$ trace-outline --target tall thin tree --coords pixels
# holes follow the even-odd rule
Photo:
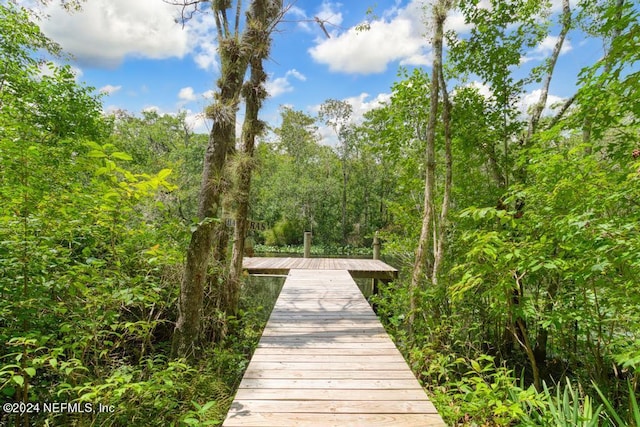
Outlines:
[[[443,53],[444,24],[448,11],[452,6],[452,0],[438,0],[433,6],[433,47],[434,53],[430,92],[430,106],[426,134],[426,169],[422,223],[410,286],[410,308],[409,323],[413,323],[417,307],[417,294],[425,277],[433,278],[434,258],[429,256],[429,248],[433,244],[437,247],[431,239],[434,233],[435,211],[435,183],[436,159],[435,142],[439,100],[440,93]]]

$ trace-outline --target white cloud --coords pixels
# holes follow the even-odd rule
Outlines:
[[[362,93],[359,95],[342,99],[352,106],[352,114],[350,118],[350,123],[355,124],[361,123],[364,119],[364,114],[369,111],[380,107],[391,99],[391,93],[381,93],[373,98],[367,93]],[[318,132],[321,142],[326,145],[336,146],[338,142],[335,132],[333,129],[321,123],[318,128]],[[315,105],[309,108],[312,113],[317,114],[320,109],[320,105]]]
[[[116,86],[109,84],[102,87],[98,90],[101,93],[108,95],[114,94],[115,93],[122,89],[121,85]]]
[[[491,88],[487,84],[479,82],[480,81],[473,81],[467,85],[478,90],[478,92],[486,98],[491,98],[493,95]]]
[[[371,22],[368,30],[359,32],[353,27],[344,32],[329,39],[318,39],[318,44],[309,49],[309,53],[316,62],[328,65],[331,71],[348,73],[361,74],[379,73],[385,71],[390,62],[399,61],[404,65],[429,65],[431,60],[428,50],[427,41],[423,36],[425,32],[425,26],[423,20],[422,2],[414,0],[405,8],[400,10],[392,16]]]
[[[145,106],[142,110],[144,112],[155,112],[159,114],[161,114],[162,109],[158,106],[152,105],[147,105],[149,106]]]
[[[391,99],[391,93],[380,93],[374,98],[370,99],[370,95],[367,93],[361,93],[360,95],[343,99],[351,105],[353,109],[353,113],[351,118],[353,123],[360,123],[364,118],[364,114],[369,111],[380,107]]]
[[[171,57],[183,57],[188,51],[189,35],[175,22],[174,17],[178,12],[176,7],[154,0],[93,0],[83,4],[80,12],[68,13],[55,2],[51,2],[46,11],[50,18],[40,22],[44,33],[60,43],[64,49],[72,54],[83,64],[101,67],[114,67],[121,63],[127,56],[161,59]]]
[[[315,15],[320,21],[325,22],[333,26],[339,26],[343,23],[343,18],[342,13],[337,10],[341,5],[338,3],[333,3],[324,1],[321,5],[316,15]]]
[[[285,19],[296,22],[298,28],[306,31],[310,32],[312,28],[309,21],[309,18],[304,10],[299,7],[295,6],[289,7],[285,16]]]
[[[547,57],[551,55],[559,38],[558,36],[552,36],[548,35],[532,50],[528,54],[521,58],[521,64],[532,61],[538,61],[546,59]],[[572,50],[573,48],[569,39],[565,38],[562,46],[560,51],[560,55],[563,55]]]
[[[524,115],[528,116],[528,113],[531,107],[538,103],[543,89],[537,89],[530,92],[526,93],[522,96],[517,105],[520,112]],[[553,115],[558,106],[565,101],[563,98],[556,96],[552,94],[548,94],[546,104],[542,114],[544,116],[549,116]]]
[[[276,97],[284,93],[290,92],[294,90],[294,89],[290,81],[290,77],[293,77],[301,81],[306,81],[306,77],[301,73],[295,69],[293,69],[286,72],[285,76],[269,80],[265,86],[267,91],[271,97]]]
[[[321,28],[316,21],[316,18],[323,22],[325,29],[332,35],[336,34],[335,30],[343,23],[343,15],[339,10],[342,4],[324,1],[314,12],[308,13],[303,9],[297,6],[292,6],[288,9],[286,18],[290,22],[296,22],[297,27],[307,32],[315,32],[322,37],[326,37]]]
[[[176,105],[178,109],[182,109],[187,104],[196,102],[200,105],[204,107],[206,105],[210,104],[213,99],[215,94],[215,90],[208,90],[202,93],[198,93],[191,87],[185,87],[179,90],[178,97],[178,101]]]
[[[38,67],[39,69],[40,76],[45,77],[50,77],[54,76],[55,70],[65,66],[56,61],[48,61],[46,62],[40,63]],[[70,70],[76,81],[83,75],[83,71],[79,67],[73,66],[69,66]]]
[[[192,131],[199,134],[202,133],[209,133],[211,126],[211,120],[207,119],[203,112],[196,113],[188,109],[183,111],[187,112],[186,113],[185,121]]]
[[[194,60],[198,67],[204,70],[218,72],[219,66],[215,30],[215,17],[210,13],[202,12],[197,14],[190,20],[185,28],[187,31],[189,39],[188,42],[189,50],[193,56]]]
[[[520,118],[523,119],[529,116],[529,112],[532,107],[539,102],[542,89],[536,89],[529,92],[522,94],[519,100],[517,101],[516,106],[521,115]],[[549,93],[547,99],[545,107],[542,114],[544,116],[552,116],[561,104],[565,102],[565,99]],[[491,89],[488,85],[477,81],[474,81],[466,85],[477,89],[480,94],[487,98],[493,97],[493,93]]]
[[[179,90],[178,97],[181,101],[189,102],[197,100],[197,96],[194,91],[195,90],[191,87],[185,87]]]
[[[215,20],[212,14],[206,11],[197,12],[186,24],[184,28],[176,21],[181,11],[178,7],[159,0],[92,0],[83,4],[80,12],[68,13],[56,2],[51,2],[45,12],[51,17],[39,22],[45,34],[60,43],[64,50],[75,56],[79,63],[94,67],[115,68],[128,57],[163,59],[174,57],[182,58],[186,55],[191,55],[197,66],[208,71],[217,71],[219,67],[217,56],[217,45],[215,39]]]

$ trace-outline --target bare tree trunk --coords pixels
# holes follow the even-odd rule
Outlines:
[[[559,56],[566,36],[571,26],[571,12],[569,0],[563,0],[562,24],[562,28],[557,39],[551,56],[549,60],[548,72],[544,82],[539,100],[534,106],[529,122],[525,143],[525,145],[531,141],[534,134],[547,101],[549,89],[556,63]]]
[[[442,204],[436,237],[437,237],[437,243],[434,255],[433,269],[431,279],[433,286],[437,285],[439,270],[444,255],[445,237],[446,230],[450,205],[452,184],[452,151],[451,118],[450,116],[451,108],[441,60],[440,64],[441,68],[439,73],[441,90],[443,98],[443,108],[442,117],[444,128],[445,156],[445,179]]]
[[[434,36],[433,40],[434,56],[430,93],[430,107],[426,133],[426,171],[424,197],[424,206],[422,218],[422,224],[410,286],[410,304],[409,323],[413,324],[417,307],[417,294],[424,276],[431,276],[432,271],[425,272],[432,231],[431,227],[433,222],[435,185],[435,136],[438,111],[440,72],[442,65],[443,29],[446,16],[446,8],[441,1],[433,7],[434,15]]]

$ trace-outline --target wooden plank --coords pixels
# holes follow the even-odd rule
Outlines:
[[[392,342],[378,342],[366,343],[362,342],[358,343],[336,343],[328,344],[325,342],[299,341],[271,342],[263,342],[258,345],[261,347],[281,347],[314,349],[321,348],[344,349],[360,350],[368,348],[377,349],[394,349],[395,347]]]
[[[229,427],[250,426],[256,427],[269,426],[289,427],[310,426],[335,427],[387,427],[391,426],[406,427],[435,427],[445,426],[439,415],[435,414],[333,414],[321,413],[302,414],[296,413],[259,413],[250,412],[250,414],[243,413],[234,414],[226,420],[224,425]]]
[[[267,379],[243,378],[239,388],[271,388],[320,389],[325,389],[330,388],[334,390],[367,389],[383,389],[387,390],[406,389],[421,389],[418,382],[413,378],[409,380],[403,379],[338,379],[334,380],[330,379]],[[292,367],[297,370],[297,364]]]
[[[277,362],[281,363],[286,362],[295,362],[308,364],[323,363],[358,363],[371,364],[374,369],[378,364],[394,362],[395,363],[406,363],[401,354],[375,355],[353,355],[317,354],[306,354],[302,360],[299,354],[265,354],[257,353],[252,358],[252,362]]]
[[[314,363],[298,362],[268,362],[256,361],[255,364],[251,363],[251,368],[258,370],[276,370],[280,369],[303,370],[305,369],[310,370],[360,370],[375,369],[375,366],[366,362],[346,362],[340,363],[318,362]],[[387,370],[402,370],[407,369],[406,363],[402,359],[401,361],[389,362],[385,362],[382,366]]]
[[[338,400],[330,401],[289,400],[284,402],[277,400],[235,400],[231,407],[231,412],[240,413],[246,408],[250,408],[252,411],[266,413],[342,413],[381,414],[408,413],[431,414],[438,413],[431,402],[424,400],[388,400],[381,404],[377,402],[361,400]]]
[[[379,334],[386,331],[378,325],[364,326],[360,326],[356,324],[336,324],[329,321],[330,320],[325,318],[323,322],[318,322],[315,326],[309,325],[309,322],[304,322],[304,325],[297,326],[296,323],[292,323],[284,324],[284,326],[277,326],[273,327],[274,330],[280,331],[284,334],[291,332],[311,332],[315,331],[322,332],[328,332],[332,331],[337,332],[347,332],[364,337],[369,333]],[[276,324],[281,325],[283,322],[273,322]],[[269,323],[268,328],[272,327]]]
[[[235,398],[242,400],[255,400],[259,399],[268,400],[307,400],[312,401],[335,400],[345,398],[345,394],[344,390],[323,389],[256,389],[244,388],[237,391]],[[417,400],[424,399],[425,395],[423,389],[401,389],[392,391],[380,389],[350,389],[348,393],[348,398],[352,400],[380,401],[397,400]]]
[[[324,347],[316,348],[294,348],[284,347],[258,347],[254,353],[254,357],[257,355],[295,355],[304,358],[308,355],[358,355],[362,356],[377,355],[394,355],[398,353],[396,348],[364,348],[357,350],[350,348],[328,348]]]
[[[286,330],[288,331],[267,329],[263,332],[263,337],[282,337],[287,340],[298,339],[308,340],[317,338],[321,340],[328,340],[332,342],[351,342],[365,338],[373,340],[387,340],[388,338],[384,331],[380,332],[366,331],[363,332],[350,330],[325,330],[327,331],[307,329],[305,330],[292,329]]]
[[[338,370],[311,370],[303,368],[299,370],[287,369],[282,369],[266,370],[251,366],[245,373],[244,378],[262,379],[360,379],[377,379],[381,378],[396,379],[412,379],[414,374],[406,369],[390,370],[376,370],[374,366],[370,371],[363,369],[357,370],[348,370],[344,371]]]

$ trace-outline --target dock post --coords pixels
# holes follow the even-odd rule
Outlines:
[[[310,258],[311,254],[311,245],[312,233],[308,231],[304,231],[304,258]]]
[[[377,230],[376,232],[373,239],[373,259],[375,260],[379,260],[380,258],[380,252],[381,246],[378,235],[378,234]],[[374,278],[373,280],[372,278],[372,293],[373,295],[377,295],[378,291],[378,280]]]
[[[376,232],[373,239],[373,259],[378,260],[380,259],[380,243],[377,232]]]

